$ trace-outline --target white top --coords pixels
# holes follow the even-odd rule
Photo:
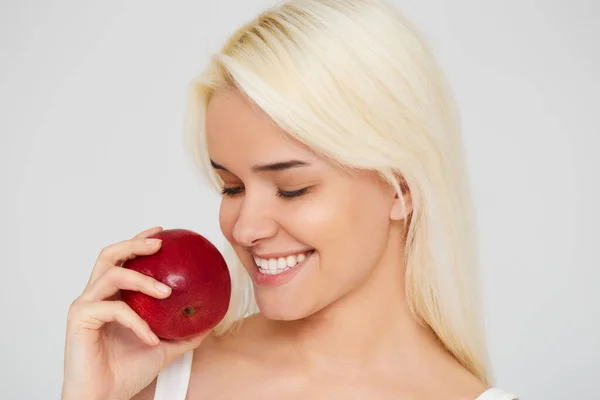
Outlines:
[[[157,383],[155,393],[154,400],[185,400],[189,383],[192,365],[193,349],[183,354],[160,372],[157,378]],[[517,397],[511,394],[492,387],[486,391],[475,400],[517,400]]]

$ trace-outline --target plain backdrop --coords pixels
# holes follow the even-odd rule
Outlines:
[[[0,399],[59,399],[61,387],[65,321],[68,306],[82,290],[100,249],[155,225],[196,230],[220,246],[223,241],[217,221],[219,199],[197,177],[184,153],[182,125],[186,85],[233,30],[274,2],[265,0],[123,1],[1,1],[0,5],[0,268]],[[599,186],[600,1],[592,0],[551,1],[397,0],[398,5],[426,33],[454,88],[464,120],[464,133],[480,222],[484,296],[490,352],[497,385],[526,399],[598,399],[600,395],[600,264],[598,260]]]

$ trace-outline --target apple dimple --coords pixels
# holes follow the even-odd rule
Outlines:
[[[196,308],[191,306],[184,308],[183,313],[184,315],[189,317],[190,316],[194,315],[196,311]]]
[[[159,250],[153,254],[134,258],[124,263],[122,268],[128,268],[150,276],[172,288],[171,294],[167,298],[159,299],[145,294],[139,291],[122,290],[122,299],[149,324],[150,328],[162,339],[176,340],[188,338],[213,328],[223,319],[229,307],[231,294],[231,279],[225,260],[217,248],[209,241],[198,233],[182,229],[172,229],[162,231],[151,236],[163,240]]]

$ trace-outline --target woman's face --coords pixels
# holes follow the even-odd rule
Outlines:
[[[207,112],[207,129],[208,149],[213,166],[224,181],[224,193],[220,209],[220,227],[225,237],[232,245],[253,281],[256,301],[262,313],[269,319],[292,320],[302,318],[320,310],[360,286],[376,266],[388,243],[388,234],[391,221],[390,215],[397,201],[394,190],[368,171],[350,175],[317,155],[276,126],[263,111],[253,106],[239,90],[215,93],[209,104]]]

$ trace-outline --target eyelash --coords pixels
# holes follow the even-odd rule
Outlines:
[[[276,194],[277,196],[285,199],[289,199],[301,196],[307,192],[309,188],[308,187],[295,191],[283,191],[280,189],[278,189]],[[230,188],[223,187],[220,194],[231,197],[241,193],[243,189],[242,187],[238,187]]]

